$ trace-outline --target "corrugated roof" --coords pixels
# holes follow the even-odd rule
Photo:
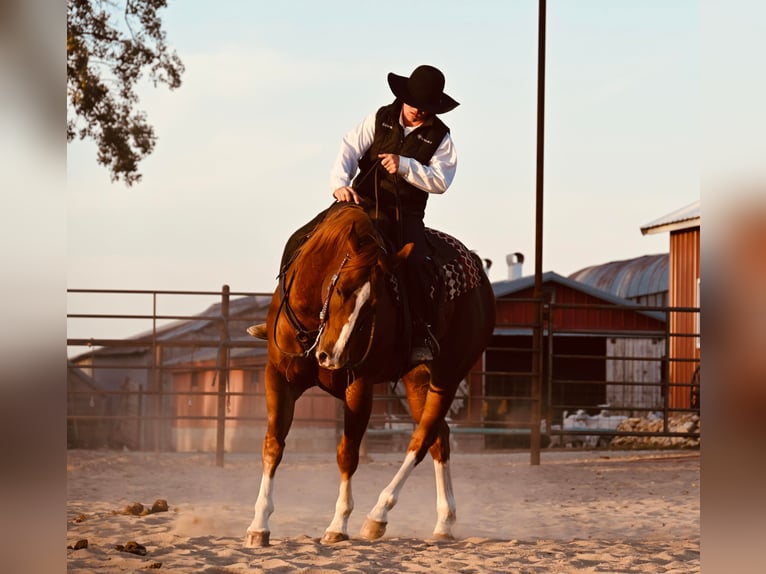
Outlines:
[[[698,200],[690,204],[655,220],[645,225],[640,228],[642,235],[666,232],[700,226],[701,213],[700,206],[700,201]]]
[[[609,303],[622,306],[633,307],[638,312],[664,322],[665,320],[664,314],[653,311],[641,311],[642,306],[637,304],[633,301],[586,283],[562,276],[554,272],[549,271],[542,274],[542,283],[558,283],[571,289],[576,290]],[[492,286],[495,297],[500,298],[534,287],[534,276],[525,276],[517,279],[493,282]]]
[[[201,313],[192,319],[177,320],[157,328],[156,337],[158,341],[179,340],[210,327],[212,323],[222,317],[221,303],[214,303]],[[241,316],[254,316],[258,313],[262,313],[264,317],[271,302],[271,295],[257,295],[230,299],[229,305],[229,321],[241,320]],[[71,359],[75,362],[81,361],[89,356],[136,355],[144,354],[150,348],[154,335],[154,331],[146,331],[135,336],[127,338],[127,340],[141,342],[146,341],[147,347],[132,346],[124,347],[105,347],[85,352]],[[244,332],[238,333],[230,333],[230,340],[242,339],[250,341],[251,337]]]
[[[186,335],[208,328],[212,322],[222,317],[221,303],[214,303],[196,317],[198,319],[178,320],[157,329],[157,339],[161,341],[181,338]],[[229,315],[230,321],[242,315],[250,315],[259,312],[265,313],[271,303],[272,295],[259,295],[257,296],[246,296],[238,298],[232,298],[229,303]],[[135,339],[152,338],[152,330],[133,337]],[[241,338],[249,339],[249,335],[242,334]]]
[[[630,299],[667,291],[669,282],[669,254],[656,254],[625,260],[615,261],[604,264],[587,267],[569,275],[570,279],[623,298]]]

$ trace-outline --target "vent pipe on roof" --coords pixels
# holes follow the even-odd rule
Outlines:
[[[506,255],[506,260],[508,267],[508,279],[511,280],[517,279],[522,277],[522,271],[524,259],[524,254],[517,252]]]

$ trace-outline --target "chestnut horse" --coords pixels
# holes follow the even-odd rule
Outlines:
[[[263,472],[252,524],[247,528],[246,546],[267,546],[269,542],[275,472],[281,460],[294,412],[295,402],[306,389],[318,385],[344,403],[344,432],[336,451],[341,483],[334,515],[321,541],[330,543],[348,539],[348,519],[353,508],[351,479],[358,466],[360,445],[371,414],[374,384],[403,379],[412,416],[417,424],[400,469],[379,496],[361,531],[363,538],[374,539],[384,535],[388,517],[408,476],[429,450],[434,462],[437,488],[437,518],[434,536],[451,538],[456,511],[449,467],[449,426],[444,420],[459,384],[484,351],[494,327],[495,302],[493,292],[477,256],[464,250],[471,262],[476,281],[466,292],[440,302],[439,321],[433,330],[441,349],[433,361],[410,366],[400,346],[398,298],[391,275],[412,249],[409,243],[397,253],[389,253],[370,216],[358,205],[343,203],[335,204],[299,250],[281,277],[267,316],[268,360],[265,371],[265,387],[268,421],[262,452]]]

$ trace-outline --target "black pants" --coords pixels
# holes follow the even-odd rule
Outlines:
[[[427,290],[429,282],[429,277],[426,260],[427,254],[425,239],[425,227],[422,218],[416,215],[404,215],[401,221],[401,245],[412,242],[413,248],[405,263],[405,280],[407,284],[407,294],[410,312],[416,330],[422,329],[424,323],[432,323],[429,311],[432,307],[429,303]]]

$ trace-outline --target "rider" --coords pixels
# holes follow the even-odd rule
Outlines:
[[[388,84],[396,99],[368,116],[357,126],[345,135],[330,175],[331,194],[336,201],[360,203],[361,197],[371,200],[386,217],[395,224],[394,242],[399,247],[409,242],[415,244],[406,262],[406,277],[409,306],[413,324],[413,344],[411,362],[421,362],[433,359],[431,345],[435,343],[429,328],[425,310],[429,309],[426,290],[427,281],[424,218],[428,194],[443,194],[451,184],[456,170],[457,156],[449,129],[436,115],[451,111],[460,104],[443,92],[445,80],[441,71],[430,65],[420,65],[408,77],[388,73]],[[286,256],[292,245],[301,240],[322,218],[322,213],[292,236],[285,251]],[[249,334],[266,338],[265,326],[259,325],[248,328]],[[372,170],[376,170],[375,177],[366,177]],[[383,170],[376,169],[378,162]]]

